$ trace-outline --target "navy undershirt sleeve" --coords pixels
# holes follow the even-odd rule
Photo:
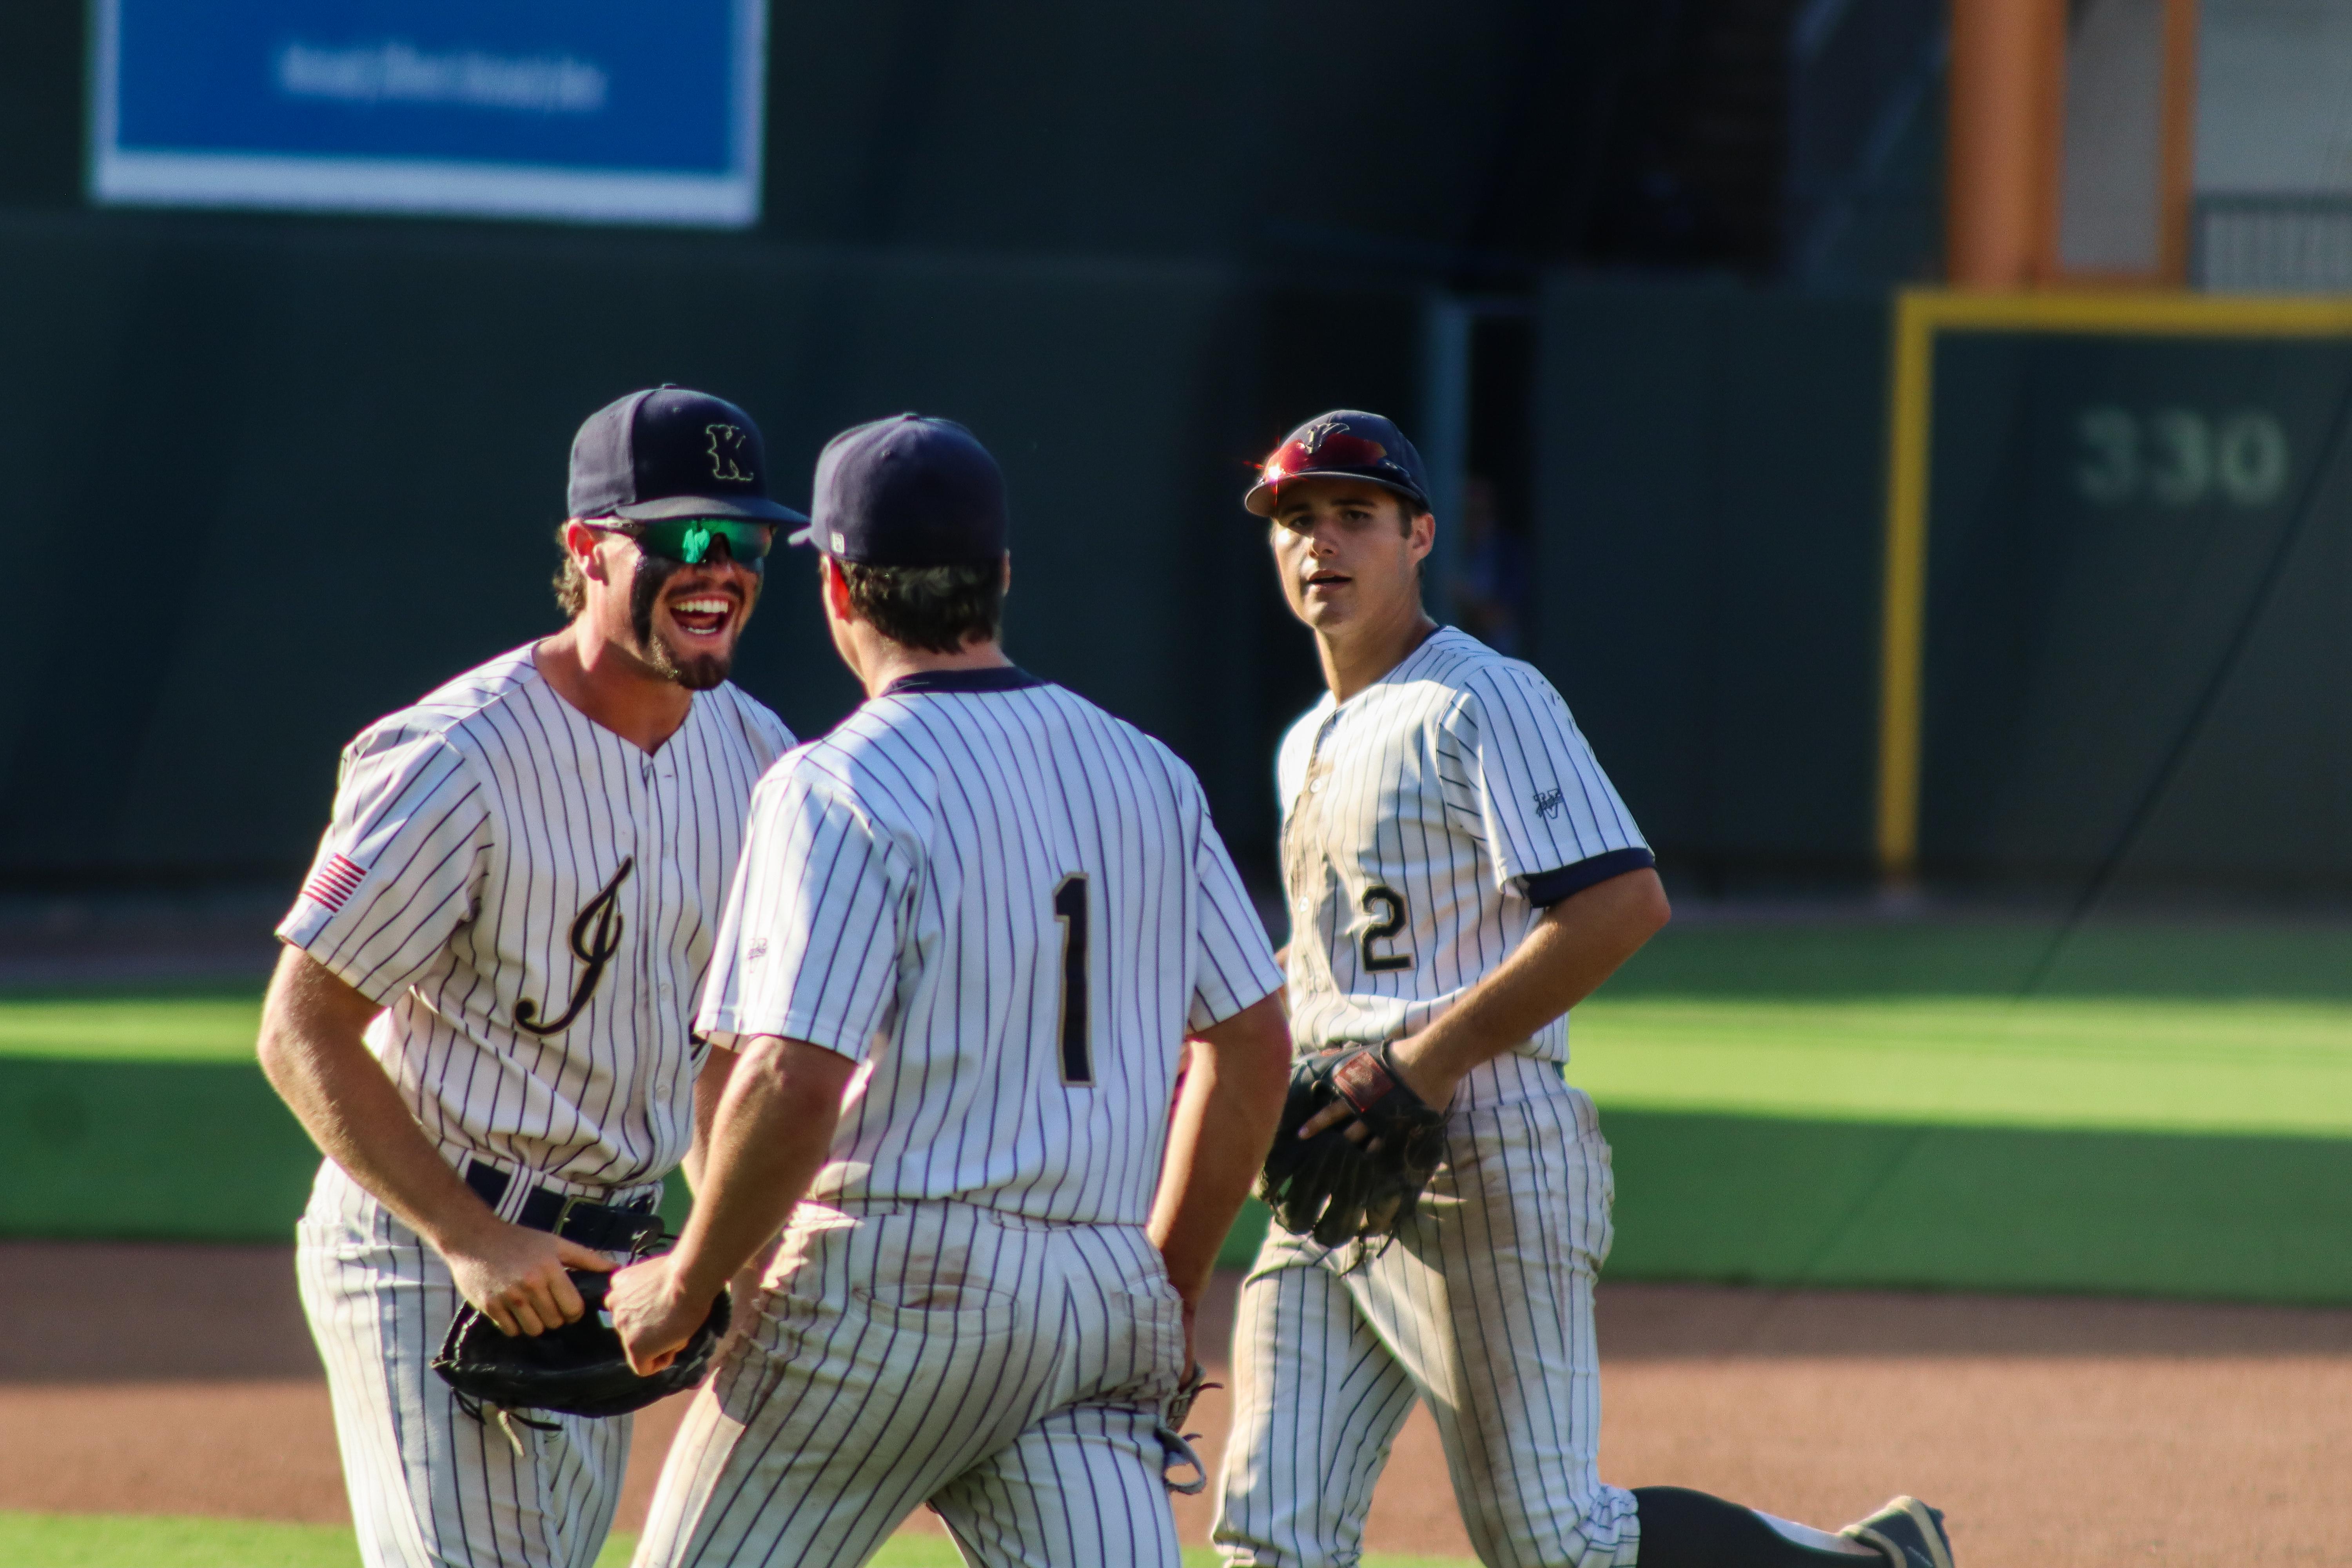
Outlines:
[[[1528,899],[1538,908],[1549,908],[1598,883],[1654,866],[1654,855],[1647,847],[1628,847],[1601,854],[1576,863],[1527,877],[1522,881]]]

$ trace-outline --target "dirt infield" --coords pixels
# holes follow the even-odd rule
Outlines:
[[[2352,1492],[2341,1472],[2352,1445],[2352,1312],[2088,1300],[1777,1292],[1621,1284],[1603,1288],[1604,1475],[1618,1483],[1693,1485],[1795,1518],[1834,1524],[1905,1489],[1947,1508],[1967,1568],[2106,1568],[2130,1563],[2241,1567],[2352,1563]],[[289,1257],[283,1248],[5,1243],[0,1258],[0,1509],[184,1513],[336,1522],[346,1517],[326,1399],[293,1297]],[[1382,1479],[1367,1539],[1371,1549],[1468,1555],[1432,1424],[1416,1411]],[[642,1426],[621,1522],[639,1518],[677,1411],[661,1406]],[[1213,1439],[1223,1433],[1223,1396],[1210,1394],[1194,1419]],[[1178,1500],[1187,1539],[1205,1534],[1206,1502]],[[1231,1279],[1206,1339],[1220,1342]]]

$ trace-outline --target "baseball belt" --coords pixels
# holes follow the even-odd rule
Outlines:
[[[649,1194],[626,1205],[605,1205],[543,1187],[534,1187],[525,1198],[514,1222],[523,1227],[552,1234],[594,1250],[627,1256],[643,1236],[660,1227],[655,1213],[656,1194]],[[500,1206],[513,1181],[512,1173],[478,1159],[469,1161],[463,1174],[467,1184],[495,1211]]]

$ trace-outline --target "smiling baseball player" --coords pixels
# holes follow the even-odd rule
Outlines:
[[[566,1268],[604,1269],[647,1220],[666,1173],[688,1152],[694,1079],[707,1051],[688,1028],[756,778],[793,739],[774,716],[725,681],[775,526],[804,519],[767,499],[760,433],[740,408],[700,393],[666,387],[623,397],[585,422],[573,445],[558,599],[572,620],[562,632],[478,668],[364,731],[346,750],[333,814],[310,879],[278,931],[284,943],[257,1047],[265,1071],[327,1156],[299,1232],[299,1289],[328,1375],[361,1553],[366,1564],[589,1568],[608,1531],[627,1457],[630,1419],[530,1418],[465,1409],[428,1366],[462,1299],[509,1333],[535,1334],[581,1317],[584,1304]]]
[[[975,1564],[1066,1568],[1180,1562],[1163,1477],[1182,1446],[1162,1426],[1190,1362],[1192,1313],[1273,1132],[1288,1065],[1273,955],[1188,769],[1163,746],[1075,695],[1013,667],[997,640],[1008,563],[1003,482],[992,458],[960,426],[907,416],[845,432],[824,450],[813,506],[825,611],[836,646],[870,699],[830,734],[785,756],[761,783],[698,1023],[738,1054],[712,1128],[705,1187],[676,1251],[616,1276],[612,1310],[640,1372],[666,1362],[737,1268],[791,1214],[790,1228],[741,1338],[695,1400],[668,1457],[636,1560],[642,1568],[765,1563],[814,1568],[863,1563],[913,1507],[929,1501]],[[1181,1053],[1188,1030],[1199,1037],[1171,1120]]]
[[[1836,1535],[1676,1488],[1617,1489],[1598,1479],[1599,1380],[1591,1289],[1612,1240],[1610,1156],[1589,1097],[1564,1082],[1569,1013],[1669,918],[1651,853],[1559,697],[1538,672],[1425,616],[1418,576],[1435,529],[1418,454],[1388,419],[1339,409],[1301,426],[1267,459],[1244,505],[1272,521],[1272,551],[1291,610],[1314,631],[1328,692],[1287,734],[1279,748],[1290,1026],[1301,1052],[1360,1051],[1309,1063],[1300,1078],[1321,1107],[1284,1135],[1322,1143],[1399,1106],[1444,1111],[1443,1158],[1418,1205],[1391,1205],[1389,1237],[1323,1242],[1273,1227],[1243,1289],[1235,1336],[1235,1408],[1215,1538],[1228,1563],[1315,1567],[1355,1563],[1375,1479],[1415,1397],[1434,1415],[1470,1540],[1488,1568],[1782,1568],[1890,1559],[1896,1568],[1952,1568],[1939,1515],[1906,1497]]]

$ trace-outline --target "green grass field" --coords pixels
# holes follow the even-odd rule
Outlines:
[[[2078,932],[2060,948],[2030,994],[2020,994],[2051,954],[2054,931],[2046,924],[1988,923],[1711,927],[1664,934],[1575,1016],[1571,1075],[1603,1108],[1984,1126],[2327,1136],[2352,1134],[2352,929],[2305,924],[2104,924]]]
[[[355,1568],[360,1559],[349,1528],[159,1516],[82,1516],[0,1511],[0,1568]],[[871,1561],[874,1568],[960,1568],[962,1560],[946,1538],[913,1534],[893,1537]],[[1364,1568],[1472,1568],[1453,1560],[1367,1554]],[[600,1555],[597,1568],[626,1568],[635,1538],[615,1534]],[[1185,1552],[1186,1568],[1213,1568],[1216,1559],[1209,1550],[1195,1547]]]
[[[1573,1079],[1608,1108],[1962,1124],[2334,1136],[2352,1133],[2352,931],[2323,926],[2231,924],[2095,928],[2070,942],[2036,995],[2016,995],[2051,942],[2046,926],[1992,923],[1718,926],[1667,931],[1575,1016]],[[249,1058],[259,1010],[257,989],[205,993],[0,996],[0,1055],[84,1061],[226,1062]]]
[[[1594,1093],[1617,1154],[1619,1240],[1610,1277],[2031,1290],[2075,1289],[2316,1303],[2352,1301],[2352,927],[2244,922],[2108,925],[2081,933],[2049,964],[2050,927],[2022,922],[1697,926],[1667,931],[1575,1016],[1572,1079]],[[250,1068],[257,986],[0,995],[0,1229],[27,1234],[284,1237],[316,1158]],[[348,1530],[217,1521],[0,1513],[0,1568],[350,1568],[357,1557]],[[891,1568],[957,1562],[940,1538],[898,1537],[876,1562]],[[627,1543],[615,1541],[602,1563],[625,1563]],[[1366,1558],[1372,1568],[1411,1568],[1411,1560]]]
[[[1837,1000],[1638,996],[1592,1000],[1573,1022],[1571,1077],[1604,1108],[2010,1126],[2319,1135],[2352,1134],[2352,1004],[2069,998],[2013,1002],[1962,996]]]
[[[2048,924],[1980,921],[1694,925],[1667,931],[1576,1014],[1570,1076],[1600,1102],[1620,1182],[1612,1278],[2007,1290],[2082,1290],[2322,1304],[2352,1300],[2352,926],[2245,922],[2106,924],[2077,933],[2054,957]],[[0,1235],[283,1241],[310,1187],[316,1152],[251,1065],[258,987],[0,996]],[[1264,1214],[1257,1210],[1228,1242],[1227,1265],[1246,1263]]]
[[[97,1061],[223,1062],[252,1059],[260,1013],[258,986],[213,992],[75,995],[0,994],[0,1055]]]

